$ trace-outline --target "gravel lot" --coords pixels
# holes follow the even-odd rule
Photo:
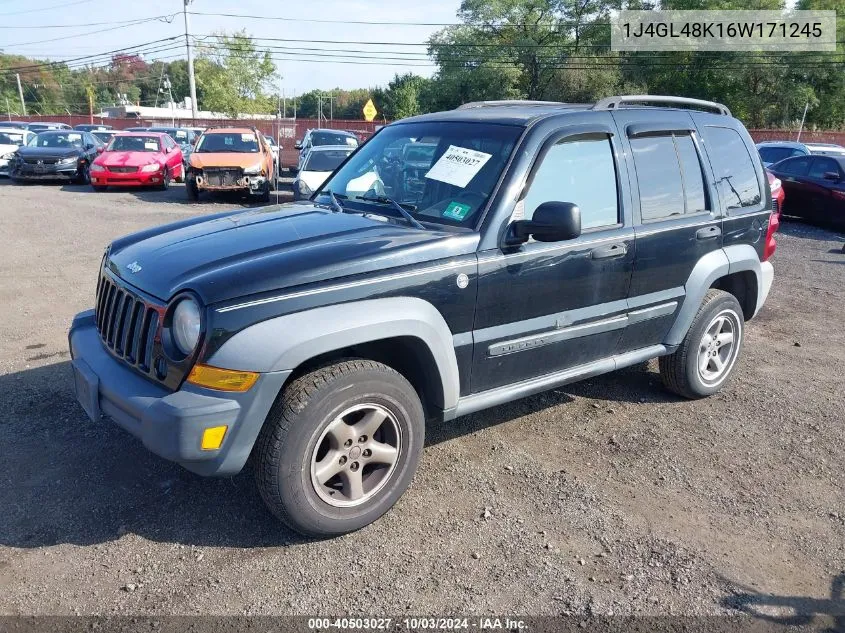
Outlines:
[[[0,302],[4,324],[0,338],[0,432],[0,614],[459,614],[723,614],[751,607],[777,617],[787,597],[800,612],[845,613],[840,584],[845,573],[845,259],[842,236],[793,222],[785,225],[774,260],[776,280],[765,310],[750,324],[739,370],[726,391],[706,401],[684,402],[662,390],[654,363],[584,382],[431,428],[419,472],[411,489],[386,517],[358,533],[330,541],[305,541],[278,525],[263,507],[248,472],[232,479],[203,479],[157,458],[112,423],[90,423],[74,399],[65,335],[73,314],[91,306],[101,252],[111,239],[137,229],[241,204],[236,200],[188,205],[182,185],[165,192],[140,191],[95,193],[81,186],[16,185],[1,181],[2,245],[0,252]]]

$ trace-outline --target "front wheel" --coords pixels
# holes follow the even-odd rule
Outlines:
[[[415,390],[403,376],[381,363],[361,359],[343,361],[317,369],[298,378],[280,394],[268,415],[256,445],[256,480],[262,498],[276,516],[295,531],[311,536],[328,537],[355,531],[375,521],[391,508],[408,487],[416,469],[424,442],[424,418],[422,406]]]
[[[169,189],[171,180],[171,177],[169,168],[165,167],[164,171],[162,175],[162,180],[159,186],[159,189],[165,191]]]
[[[195,202],[199,201],[199,190],[197,186],[195,178],[189,177],[186,181],[186,188],[187,196],[190,201]]]
[[[75,184],[85,185],[90,183],[90,168],[88,163],[84,162],[78,167],[76,176],[74,177]]]
[[[707,292],[700,308],[679,348],[671,355],[660,357],[659,367],[662,380],[666,388],[681,396],[692,399],[702,398],[718,392],[730,378],[740,354],[744,335],[744,324],[743,313],[739,303],[733,295],[722,290],[712,289]]]

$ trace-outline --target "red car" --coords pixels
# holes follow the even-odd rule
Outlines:
[[[780,179],[776,177],[773,173],[766,169],[766,173],[770,186],[773,203],[773,210],[779,220],[782,209],[785,196],[785,192]]]
[[[154,186],[165,191],[173,178],[179,182],[184,180],[183,155],[180,147],[168,134],[148,132],[117,133],[111,140],[105,150],[90,166],[90,180],[95,191],[103,191],[110,186]]]

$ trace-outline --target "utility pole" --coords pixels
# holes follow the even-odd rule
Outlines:
[[[9,104],[8,96],[6,96],[5,99],[6,103],[7,115],[9,121],[11,121],[11,112]]]
[[[184,0],[183,12],[185,28],[185,37],[188,63],[189,85],[191,103],[192,119],[194,124],[197,117],[197,104],[193,54],[190,41],[189,28],[189,21],[187,8],[193,0]]]
[[[21,83],[20,76],[17,72],[16,74],[17,84],[18,89],[24,118],[27,114],[25,102]]]
[[[167,91],[169,96],[169,100],[171,112],[171,125],[175,127],[175,114],[174,109],[175,105],[173,101],[172,86],[168,76],[165,74],[163,84],[163,89]]]
[[[800,141],[800,137],[803,130],[804,125],[809,104],[809,102],[806,102],[802,117],[801,123],[798,132],[796,140],[796,142]]]

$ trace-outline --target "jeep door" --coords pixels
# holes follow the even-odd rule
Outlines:
[[[538,206],[545,202],[570,202],[580,206],[583,234],[573,239],[549,244],[532,240],[515,247],[501,246],[479,252],[479,279],[473,350],[472,392],[480,392],[581,365],[613,355],[624,327],[626,302],[634,255],[634,239],[626,186],[628,174],[619,154],[621,150],[610,114],[591,113],[580,118],[584,123],[550,127],[550,132],[542,138],[524,184],[518,183],[516,207],[510,219],[530,219]],[[561,119],[571,121],[580,115],[571,115]]]
[[[619,352],[626,352],[662,343],[671,328],[685,295],[685,285],[699,259],[722,246],[722,223],[718,203],[714,204],[716,193],[710,185],[713,177],[706,177],[701,142],[691,115],[683,111],[632,108],[614,113],[629,162],[634,203],[634,228],[636,235],[636,255],[628,300],[629,323],[620,343]]]

